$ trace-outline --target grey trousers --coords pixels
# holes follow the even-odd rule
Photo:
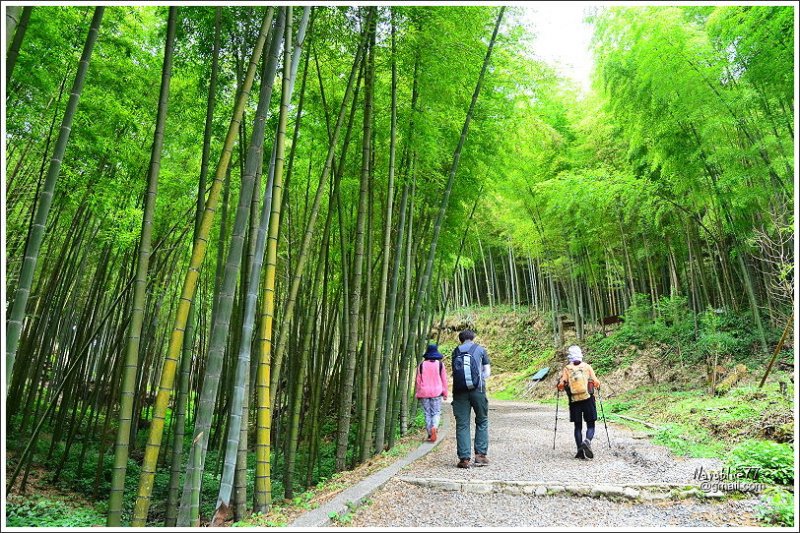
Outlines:
[[[442,396],[434,398],[421,398],[420,400],[425,416],[426,428],[429,434],[430,434],[432,428],[434,427],[438,428],[441,414],[441,406]]]
[[[475,427],[474,450],[476,454],[486,455],[488,450],[488,400],[485,392],[477,389],[469,392],[454,392],[452,406],[456,422],[457,452],[459,459],[471,459],[471,437],[470,425],[471,411],[475,411]]]

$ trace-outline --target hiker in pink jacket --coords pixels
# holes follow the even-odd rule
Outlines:
[[[447,373],[442,361],[443,357],[436,344],[429,344],[424,355],[424,360],[418,366],[416,380],[416,398],[420,399],[425,414],[426,426],[429,442],[436,442],[438,436],[437,432],[441,413],[441,404],[443,397],[446,401],[448,396]]]

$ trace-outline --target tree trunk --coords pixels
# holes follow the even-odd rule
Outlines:
[[[501,6],[495,26],[472,97],[458,143],[454,152],[453,160],[434,226],[425,269],[418,285],[414,313],[411,322],[412,327],[416,329],[420,321],[425,292],[428,288],[431,277],[438,239],[448,204],[450,195],[459,163],[462,149],[465,142],[471,120],[491,55],[505,8]],[[400,383],[405,387],[409,369],[408,357],[412,348],[416,343],[416,335],[410,331],[403,352],[400,367]],[[405,390],[401,389],[400,393],[405,395]],[[402,419],[401,429],[404,425]]]
[[[308,259],[322,196],[325,190],[325,185],[331,170],[339,136],[346,112],[348,102],[361,61],[363,50],[363,41],[359,47],[354,61],[337,120],[330,142],[325,164],[311,208],[300,251],[297,257],[297,264],[293,272],[292,280],[285,306],[283,316],[283,324],[277,342],[271,375],[270,389],[272,394],[270,400],[271,410],[273,409],[280,377],[283,359],[285,353],[289,330],[288,326],[292,321],[301,279]]]
[[[7,40],[13,32],[14,37],[10,44],[6,61],[6,82],[7,88],[11,79],[14,68],[25,33],[31,16],[32,6],[24,6],[21,17],[15,31],[14,26],[11,22],[14,20],[12,14],[13,11],[18,11],[19,7],[7,7]]]
[[[180,365],[180,373],[174,435],[170,482],[166,510],[165,527],[173,527],[177,525],[178,497],[180,489],[180,474],[182,469],[186,416],[188,405],[195,331],[198,307],[197,297],[192,299],[183,345],[183,352]],[[221,7],[215,7],[214,43],[211,73],[207,102],[200,175],[197,197],[195,223],[193,238],[193,243],[199,234],[205,202],[205,188],[210,151],[211,131],[215,102],[220,41],[221,15]]]

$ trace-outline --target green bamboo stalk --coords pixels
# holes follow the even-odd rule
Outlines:
[[[7,52],[11,45],[15,31],[20,19],[21,6],[10,6],[6,8],[6,46]]]
[[[163,434],[164,422],[168,401],[173,389],[178,357],[181,351],[189,307],[196,289],[201,266],[207,250],[208,237],[218,203],[223,180],[227,172],[232,150],[246,102],[248,98],[271,19],[272,9],[265,15],[241,91],[236,103],[214,179],[204,211],[199,233],[194,246],[188,271],[185,277],[179,305],[176,314],[173,331],[169,341],[168,351],[163,367],[145,454],[132,523],[134,527],[143,527],[146,522],[153,486],[156,464]]]
[[[183,353],[181,357],[179,384],[171,465],[171,472],[166,511],[165,526],[170,527],[176,526],[180,487],[180,475],[182,470],[186,415],[188,407],[192,360],[194,351],[195,327],[198,311],[196,299],[192,300],[183,345]],[[221,26],[221,7],[217,6],[215,10],[214,45],[212,56],[212,64],[207,103],[200,176],[197,198],[194,233],[192,241],[195,241],[201,224],[205,201],[205,187],[210,150],[211,130],[215,105]]]
[[[282,12],[272,33],[270,51],[264,66],[258,104],[254,119],[254,127],[248,149],[231,240],[218,299],[218,308],[212,324],[211,337],[205,373],[195,424],[194,433],[207,435],[200,440],[200,446],[193,449],[187,468],[186,480],[193,480],[195,464],[199,464],[202,472],[205,461],[218,392],[221,392],[220,377],[229,332],[231,315],[235,289],[240,268],[245,234],[253,193],[256,171],[261,158],[265,124],[277,63],[277,54],[283,38],[282,31],[284,22]],[[178,526],[188,526],[194,510],[189,508],[196,503],[192,498],[193,488],[189,481],[185,481],[177,522]],[[238,440],[239,428],[232,430],[229,424],[228,434],[234,433]],[[202,455],[198,463],[193,456],[198,451]],[[240,420],[241,412],[235,418]]]
[[[283,315],[283,324],[289,324],[293,317],[301,279],[307,262],[318,215],[320,203],[331,170],[340,132],[346,115],[347,103],[352,93],[363,54],[364,43],[366,37],[362,35],[362,39],[356,54],[342,101],[334,130],[330,141],[325,163],[311,208],[296,266],[293,271],[292,280]],[[289,327],[283,327],[280,331],[274,357],[270,386],[271,393],[270,404],[270,410],[274,409],[275,394],[281,370],[289,334]]]
[[[217,523],[218,517],[228,515],[230,506],[239,448],[239,439],[241,434],[242,418],[242,407],[244,403],[245,388],[249,379],[250,357],[249,347],[251,340],[250,336],[242,338],[236,366],[234,395],[231,407],[230,424],[224,461],[224,467],[214,519],[211,523]],[[247,162],[248,167],[247,172],[255,174],[258,164],[262,158],[262,151],[266,110],[259,109],[257,113],[264,113],[257,117],[253,132],[252,141],[248,155]],[[311,7],[306,7],[304,11],[294,48],[294,53],[292,61],[290,87],[289,92],[290,98],[297,64],[299,64],[300,50],[304,36],[306,26]],[[277,63],[278,47],[276,44],[271,50],[269,79],[273,80]],[[258,276],[251,278],[248,287],[252,287],[253,291],[257,290],[257,284]],[[274,41],[278,43],[284,38],[277,32]],[[289,50],[289,41],[284,41],[284,49]],[[264,103],[268,105],[269,101],[268,96]],[[249,349],[242,349],[246,343]],[[279,25],[279,29],[283,29],[283,25]]]
[[[154,138],[152,148],[148,182],[148,189],[146,193],[134,289],[133,308],[126,350],[121,390],[120,411],[120,421],[117,433],[114,462],[107,520],[107,527],[117,527],[121,525],[124,486],[129,452],[128,448],[131,431],[131,425],[140,339],[144,314],[147,280],[149,265],[157,188],[168,103],[176,27],[177,7],[171,7],[169,11],[166,41],[162,71],[162,77]]]
[[[195,467],[192,476],[192,499],[194,503],[191,507],[192,513],[190,519],[192,527],[200,527],[199,508],[200,494],[202,471],[200,463],[201,457],[201,453],[195,453],[193,457]],[[200,442],[203,437],[203,432],[197,435],[193,441],[193,449],[196,450],[201,446]]]
[[[27,243],[13,304],[10,311],[6,331],[6,391],[10,385],[13,369],[29,295],[41,245],[45,234],[46,224],[62,162],[70,135],[72,123],[84,84],[90,60],[104,12],[104,6],[97,6],[95,10],[70,95],[43,189],[40,195],[30,236]]]
[[[24,6],[22,14],[15,32],[12,26],[7,26],[7,35],[14,31],[14,37],[8,50],[8,55],[6,61],[6,85],[10,82],[22,42],[24,38],[32,12],[32,6]],[[7,13],[16,8],[10,7],[7,9]],[[7,21],[9,19],[7,14]]]
[[[467,113],[460,137],[453,156],[453,160],[434,226],[432,239],[429,248],[428,256],[422,279],[418,285],[414,313],[411,323],[413,328],[416,328],[420,321],[422,308],[432,272],[433,262],[435,258],[437,243],[448,204],[450,195],[459,163],[462,149],[465,142],[471,120],[496,39],[505,8],[501,6],[494,29],[473,94],[469,109]],[[408,371],[407,359],[416,340],[416,334],[410,334],[406,340],[406,346],[403,351],[400,369],[401,375],[400,382],[405,384]],[[401,419],[401,427],[403,429],[405,420]],[[401,409],[401,418],[403,417],[405,409]]]
[[[380,453],[383,449],[384,443],[388,393],[389,363],[389,354],[394,323],[398,276],[405,222],[405,210],[408,194],[408,183],[403,189],[400,211],[400,221],[397,235],[398,243],[395,257],[387,312],[387,292],[388,272],[391,248],[391,225],[393,209],[396,142],[397,100],[396,34],[393,8],[391,14],[391,44],[392,52],[391,69],[392,73],[389,172],[389,179],[383,250],[383,260],[381,278],[381,293],[379,301],[376,348],[381,350],[379,384],[379,390],[372,393],[377,395],[377,416],[374,422],[375,430],[374,453]],[[417,74],[418,61],[415,61],[411,106],[412,122],[417,92]]]
[[[359,329],[358,327],[360,308],[365,232],[365,228],[370,171],[371,129],[373,106],[373,93],[374,69],[370,62],[374,63],[374,39],[377,8],[371,7],[366,23],[367,31],[370,41],[370,55],[366,65],[365,76],[365,88],[364,133],[362,147],[362,166],[358,212],[356,225],[355,256],[354,260],[348,325],[349,329],[346,347],[345,367],[338,412],[338,425],[335,465],[336,472],[344,470],[350,430],[357,347]]]
[[[285,45],[281,104],[278,131],[275,143],[275,159],[272,208],[270,219],[265,278],[263,285],[264,296],[262,301],[260,350],[257,383],[258,398],[255,497],[254,511],[267,513],[271,505],[270,448],[271,413],[270,404],[270,363],[275,297],[275,278],[277,262],[277,249],[283,192],[283,171],[285,155],[286,123],[289,111],[291,68],[290,48]],[[292,7],[288,5],[285,9],[286,14],[285,43],[291,42],[292,28]]]

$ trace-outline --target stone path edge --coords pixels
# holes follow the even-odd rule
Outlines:
[[[429,453],[443,441],[449,431],[450,419],[446,416],[442,416],[440,429],[437,441],[433,443],[426,441],[407,455],[385,468],[363,479],[353,486],[343,491],[331,500],[317,508],[303,514],[285,527],[325,527],[331,524],[330,514],[335,513],[340,515],[350,512],[360,505],[372,494],[380,488],[398,473],[402,468],[423,457]]]
[[[697,485],[674,483],[618,484],[600,484],[578,483],[561,484],[553,482],[507,481],[503,480],[459,481],[446,479],[422,478],[401,475],[397,480],[426,488],[437,490],[486,494],[491,493],[503,493],[513,495],[523,495],[544,496],[561,494],[565,495],[630,499],[640,501],[695,498],[702,499],[716,499],[725,497],[726,493],[718,491],[705,491]]]

